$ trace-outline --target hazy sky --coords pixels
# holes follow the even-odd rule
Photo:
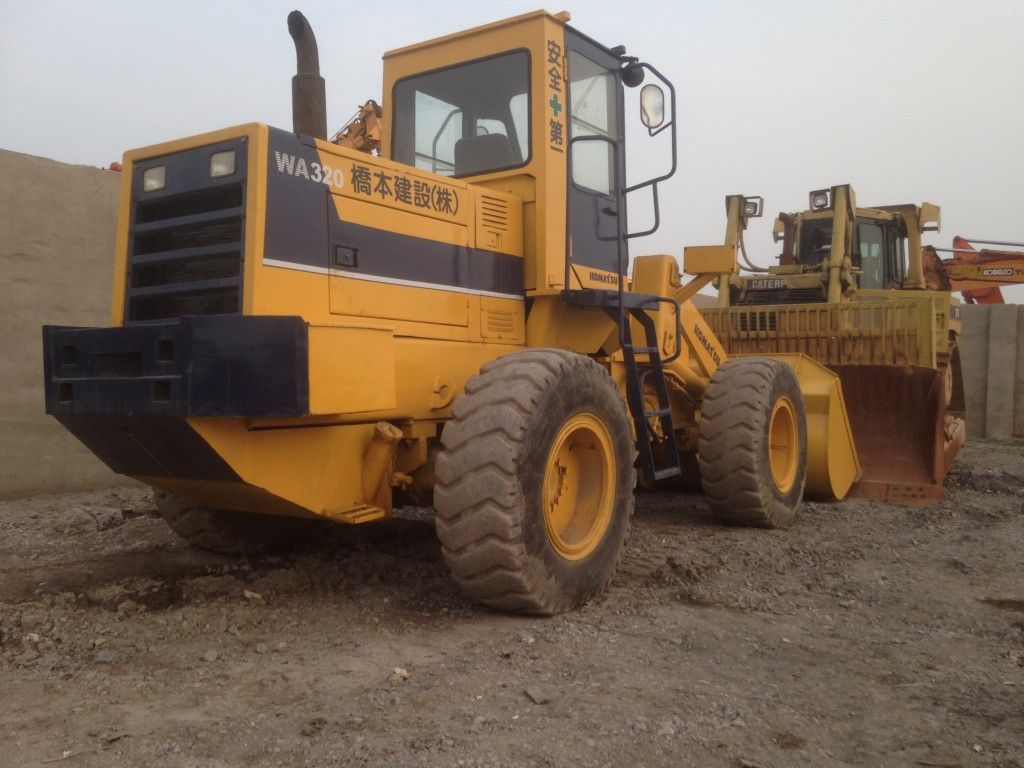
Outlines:
[[[928,201],[942,205],[943,230],[925,241],[948,247],[954,234],[1024,242],[1024,4],[1023,0],[838,1],[622,2],[578,0],[569,7],[575,27],[607,45],[622,44],[672,78],[679,96],[679,171],[662,191],[663,226],[657,235],[634,243],[633,252],[681,253],[682,244],[720,243],[724,227],[723,197],[731,192],[765,196],[767,215],[748,229],[748,251],[755,261],[766,265],[778,253],[769,233],[776,212],[806,208],[808,190],[850,182],[861,206]],[[252,120],[289,128],[294,51],[284,20],[292,8],[303,10],[317,34],[327,87],[329,131],[338,129],[366,97],[381,99],[381,52],[537,8],[534,3],[424,2],[341,3],[337,0],[217,2],[19,2],[0,0],[0,148],[104,167],[130,148]],[[1024,302],[1024,288],[1012,295]]]

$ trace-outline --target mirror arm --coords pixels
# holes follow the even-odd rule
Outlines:
[[[626,240],[647,235],[654,233],[660,227],[660,210],[658,194],[658,186],[657,182],[650,182],[631,188],[636,189],[642,186],[651,186],[652,190],[654,218],[653,224],[649,229],[637,232],[623,234]]]
[[[653,137],[659,135],[663,131],[668,128],[674,125],[673,121],[662,124],[659,128],[655,129],[648,128],[649,136]]]
[[[671,165],[669,170],[664,174],[623,189],[622,193],[623,199],[629,193],[648,186],[652,187],[652,191],[654,214],[654,222],[652,227],[646,230],[634,233],[624,233],[624,239],[630,239],[654,233],[660,227],[660,210],[658,192],[658,183],[672,177],[676,171],[678,162],[676,120],[676,94],[675,89],[671,82],[666,78],[653,66],[645,62],[640,62],[637,66],[646,69],[667,87],[671,101],[670,106],[669,121],[653,131],[648,129],[651,136],[657,135],[666,129],[671,128]]]
[[[666,180],[673,176],[677,168],[678,155],[677,150],[676,113],[676,96],[675,89],[671,82],[666,78],[653,66],[645,62],[636,65],[649,71],[667,87],[671,101],[669,118],[668,122],[649,134],[654,136],[671,127],[671,148],[672,158],[671,167],[665,174],[629,187],[623,190],[624,195],[648,185],[655,185],[659,182]]]

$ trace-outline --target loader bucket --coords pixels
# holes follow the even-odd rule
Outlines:
[[[795,371],[803,397],[806,415],[808,447],[805,495],[812,498],[843,499],[862,474],[844,399],[844,387],[835,373],[810,357],[802,354],[771,354],[765,356],[785,361]]]
[[[847,365],[833,367],[840,378],[858,455],[862,468],[862,475],[851,491],[851,496],[881,500],[906,506],[922,506],[944,498],[942,483],[951,463],[964,441],[963,421],[946,420],[945,371],[912,366]]]

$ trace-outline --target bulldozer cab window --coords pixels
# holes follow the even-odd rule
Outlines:
[[[800,227],[799,246],[796,256],[797,262],[805,266],[815,267],[828,260],[831,251],[833,219],[829,218],[822,219],[808,219],[801,222]]]
[[[861,288],[879,289],[884,288],[884,256],[885,236],[882,228],[878,223],[870,222],[860,222],[857,227],[858,243],[854,266],[860,268],[859,284]]]
[[[529,55],[518,51],[407,78],[398,82],[394,87],[393,160],[448,176],[468,176],[521,166],[529,161]]]
[[[906,275],[905,238],[905,233],[900,232],[895,225],[886,226],[886,287],[900,287]]]

